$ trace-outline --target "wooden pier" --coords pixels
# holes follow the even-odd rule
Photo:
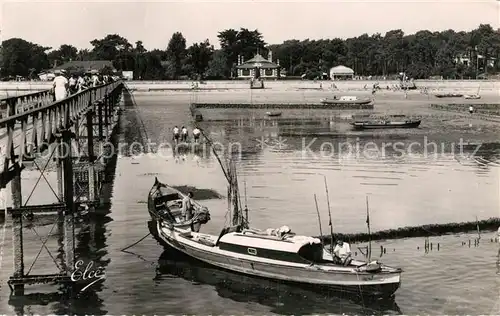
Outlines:
[[[6,209],[5,220],[11,221],[12,227],[14,273],[7,282],[14,295],[24,295],[25,286],[32,284],[55,283],[64,284],[70,291],[73,283],[70,278],[75,262],[75,217],[82,206],[91,210],[102,203],[99,190],[104,180],[103,172],[113,155],[112,141],[119,121],[124,84],[119,81],[84,90],[55,103],[49,90],[1,100],[0,110],[4,110],[0,124],[0,189],[5,190],[10,184],[12,197],[12,205]],[[57,214],[57,221],[63,253],[61,261],[53,260],[60,272],[44,275],[30,275],[31,267],[26,273],[24,263],[23,240],[23,223],[42,213],[46,214]],[[57,203],[45,205],[28,204],[31,194],[24,202],[21,190],[21,172],[28,165],[35,165],[40,172],[39,182],[43,178],[50,185],[44,175],[45,169],[51,159],[56,160],[57,180]],[[47,164],[43,168],[35,162],[42,156],[48,156]],[[41,237],[41,251],[46,246]],[[77,152],[72,151],[77,147]]]

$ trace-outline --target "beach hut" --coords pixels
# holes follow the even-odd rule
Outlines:
[[[333,80],[339,80],[353,79],[354,75],[354,70],[348,67],[341,65],[340,65],[330,69],[330,78]]]

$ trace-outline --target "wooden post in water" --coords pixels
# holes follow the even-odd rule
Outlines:
[[[476,215],[476,222],[478,237],[478,242],[481,238],[480,230],[479,225],[478,218]]]
[[[13,212],[12,217],[13,250],[14,272],[13,276],[16,278],[24,278],[24,264],[23,241],[23,217],[21,212]],[[11,181],[12,203],[12,208],[15,210],[19,210],[22,205],[21,176],[21,169],[17,162],[14,165],[14,176]],[[24,283],[14,284],[14,295],[24,295]]]
[[[73,166],[71,148],[71,130],[64,130],[62,133],[62,139],[65,149],[63,161],[64,190],[65,214],[64,222],[65,230],[64,242],[65,250],[65,254],[66,272],[69,276],[74,266],[74,232],[75,234],[74,225],[74,198],[73,175]]]
[[[366,206],[367,216],[366,223],[367,225],[369,242],[368,247],[368,261],[371,261],[371,253],[372,249],[371,244],[371,237],[370,224],[369,211],[369,207],[368,196],[366,196]]]

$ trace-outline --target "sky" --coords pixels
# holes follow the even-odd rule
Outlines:
[[[218,48],[217,32],[230,28],[259,29],[268,44],[277,44],[289,39],[349,38],[363,34],[383,33],[395,29],[401,29],[406,33],[412,33],[424,29],[438,31],[450,29],[469,31],[482,24],[490,24],[496,29],[500,28],[500,0],[468,0],[462,1],[440,0],[427,1],[419,0],[376,1],[372,0],[356,1],[335,0],[325,1],[218,1],[98,1],[90,0],[83,2],[67,1],[18,1],[0,0],[0,23],[2,40],[17,37],[45,46],[57,48],[62,44],[70,44],[79,48],[93,48],[89,41],[102,38],[109,34],[118,34],[128,39],[132,44],[141,39],[146,49],[165,49],[172,34],[178,31],[185,35],[188,45],[208,39]]]

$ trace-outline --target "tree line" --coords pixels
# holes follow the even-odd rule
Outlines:
[[[417,79],[439,76],[447,78],[475,78],[479,75],[497,73],[500,69],[500,30],[494,30],[489,24],[483,24],[470,32],[449,30],[437,32],[425,30],[412,34],[406,34],[401,30],[392,30],[383,35],[379,33],[371,35],[365,34],[344,40],[339,38],[314,40],[287,40],[280,44],[268,45],[259,31],[242,28],[238,30],[229,29],[218,32],[218,38],[221,49],[217,49],[207,40],[187,46],[185,37],[179,32],[174,33],[165,49],[146,50],[140,40],[132,44],[125,38],[117,34],[110,34],[101,39],[91,41],[92,49],[79,49],[67,43],[54,50],[19,38],[12,38],[2,42],[1,52],[0,71],[2,77],[11,76],[37,77],[38,73],[69,61],[110,60],[117,71],[133,71],[135,79],[151,80],[180,79],[225,79],[235,76],[239,54],[247,61],[258,52],[266,58],[271,50],[274,62],[279,59],[282,72],[289,77],[302,76],[312,79],[320,76],[334,66],[344,65],[353,69],[358,76],[392,76],[404,71],[409,77]]]

